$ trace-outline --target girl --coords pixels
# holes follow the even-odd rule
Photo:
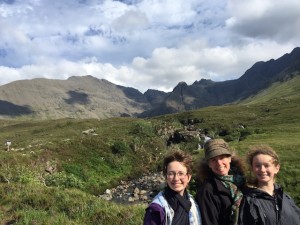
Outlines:
[[[191,179],[192,169],[192,160],[190,156],[182,152],[176,151],[164,158],[163,171],[166,178],[167,185],[164,191],[162,191],[154,198],[152,202],[146,210],[146,213],[144,219],[144,225],[201,225],[201,221],[199,209],[191,195],[187,191],[187,187]]]
[[[278,173],[280,169],[279,158],[275,151],[270,147],[266,145],[259,146],[255,146],[247,153],[247,160],[254,176],[254,180],[249,182],[252,186],[245,189],[244,192],[244,197],[241,205],[241,209],[239,219],[240,225],[293,225],[300,224],[300,209],[295,204],[292,198],[286,194],[280,186],[275,183],[275,177]]]

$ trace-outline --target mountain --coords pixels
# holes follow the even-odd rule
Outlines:
[[[192,85],[188,85],[184,82],[180,82],[173,90],[172,92],[168,94],[162,102],[154,107],[140,114],[140,117],[150,117],[173,113],[174,113],[197,109],[209,106],[216,106],[239,101],[248,98],[269,87],[276,81],[283,81],[295,76],[299,75],[300,67],[300,48],[298,47],[293,50],[290,54],[286,54],[276,60],[272,59],[266,62],[257,62],[238,79],[221,82],[216,82],[203,79],[199,81],[195,81]]]
[[[74,118],[95,118],[126,117],[150,117],[198,109],[209,106],[217,106],[241,101],[253,96],[269,87],[275,82],[288,80],[292,77],[299,75],[300,67],[300,47],[294,49],[291,53],[284,55],[276,60],[272,59],[266,62],[257,62],[238,79],[219,82],[203,79],[196,81],[191,85],[181,82],[174,88],[172,92],[166,93],[161,91],[148,89],[144,94],[133,88],[116,85],[103,79],[98,79],[89,75],[85,76],[73,76],[66,80],[55,80],[40,78],[29,80],[22,80],[13,82],[0,87],[0,118],[22,118],[45,119]]]
[[[105,118],[112,117],[129,116],[133,117],[137,114],[151,108],[150,104],[144,95],[136,89],[119,86],[102,79],[101,80],[88,75],[89,76],[78,77],[74,76],[66,80],[54,80],[41,78],[30,80],[25,80],[17,81],[1,86],[0,87],[0,118],[15,117],[25,117],[43,119],[74,118]]]

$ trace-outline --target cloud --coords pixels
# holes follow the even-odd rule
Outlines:
[[[283,1],[277,0],[269,0],[263,1],[256,0],[252,1],[232,1],[229,7],[232,15],[226,22],[229,29],[231,29],[241,35],[249,38],[270,39],[275,40],[279,42],[284,42],[295,39],[294,40],[299,38],[299,33],[300,19],[299,14],[300,6],[300,2],[296,0]]]
[[[105,0],[101,1],[91,0],[66,1],[36,0],[19,1],[7,0],[0,2],[0,85],[17,80],[41,77],[52,79],[66,79],[70,76],[90,75],[125,86],[136,88],[143,92],[149,88],[170,91],[182,80],[190,84],[203,78],[218,81],[238,78],[257,61],[266,61],[272,58],[276,59],[299,45],[300,3],[296,0],[279,1],[279,0],[254,1],[238,0],[213,0],[209,1],[203,0],[127,0],[119,1]]]

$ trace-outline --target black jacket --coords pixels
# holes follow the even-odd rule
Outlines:
[[[202,225],[230,225],[231,207],[233,203],[229,190],[225,188],[224,184],[219,180],[214,177],[201,184],[196,194],[196,201],[198,204],[200,209],[202,220]]]
[[[292,198],[283,192],[282,188],[278,186],[275,186],[275,194],[276,195],[272,196],[265,192],[259,189],[255,188],[248,188],[243,191],[244,195],[240,208],[239,225],[300,225],[300,210],[295,204]]]

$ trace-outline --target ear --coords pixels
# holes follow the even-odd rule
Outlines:
[[[188,179],[188,183],[189,183],[192,177],[192,175],[188,174],[187,175]]]
[[[279,165],[275,166],[275,174],[277,174],[278,173],[280,169],[280,165],[278,164]]]

